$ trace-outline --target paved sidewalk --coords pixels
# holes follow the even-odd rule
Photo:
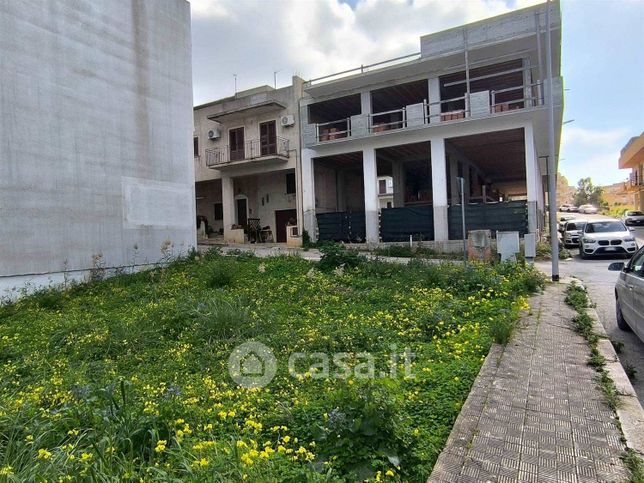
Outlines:
[[[506,348],[495,345],[487,358],[428,481],[433,482],[573,482],[628,481],[629,475],[620,458],[625,449],[614,412],[603,403],[603,396],[593,381],[597,374],[587,363],[590,351],[584,339],[572,330],[570,320],[576,313],[565,304],[565,284],[550,284],[543,294],[531,298],[532,312],[522,319],[522,325]]]

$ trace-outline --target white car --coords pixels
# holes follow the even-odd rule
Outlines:
[[[626,265],[622,262],[611,263],[608,270],[621,271],[618,278],[615,288],[616,308],[616,316],[618,327],[623,330],[632,330],[644,343],[644,246],[631,259]]]
[[[571,220],[575,217],[571,215],[564,215],[559,218],[558,225],[558,230],[561,234],[564,231],[566,223]]]
[[[590,214],[597,214],[599,211],[599,209],[593,205],[589,204],[584,204],[586,205],[581,205],[578,210],[579,213]]]
[[[597,255],[623,255],[630,256],[636,252],[638,248],[635,239],[630,230],[626,227],[622,221],[614,219],[599,220],[587,221],[579,240],[579,249],[581,258],[585,259]]]
[[[630,210],[626,211],[622,219],[627,226],[644,226],[644,214],[642,211]]]
[[[574,247],[579,246],[579,239],[584,228],[586,223],[586,220],[573,219],[566,222],[562,234],[562,243],[565,248]]]

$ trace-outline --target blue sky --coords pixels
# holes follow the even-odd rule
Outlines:
[[[290,84],[292,74],[298,74],[306,79],[419,51],[419,36],[538,3],[532,0],[192,0],[194,101],[198,104],[233,94],[233,74],[237,74],[238,90],[273,83],[273,72],[277,71],[278,86]],[[562,67],[566,91],[564,120],[575,120],[564,126],[560,158],[560,170],[573,185],[582,177],[590,176],[598,184],[611,184],[625,179],[629,172],[616,169],[619,151],[631,137],[644,131],[644,0],[562,0],[561,5],[563,22]]]
[[[640,134],[644,128],[644,2],[640,0],[566,0],[562,4],[563,38],[562,66],[566,90],[564,120],[575,119],[572,123],[565,125],[560,156],[560,170],[573,185],[580,177],[591,176],[596,183],[603,184],[618,182],[628,176],[628,171],[616,169],[620,150],[632,136]]]

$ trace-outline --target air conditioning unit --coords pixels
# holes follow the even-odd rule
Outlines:
[[[212,140],[215,140],[220,138],[220,132],[219,128],[214,128],[208,131],[208,138]]]
[[[285,115],[280,118],[280,123],[282,127],[289,127],[294,125],[295,124],[295,120],[293,115]]]

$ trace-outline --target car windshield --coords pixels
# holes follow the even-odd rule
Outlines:
[[[583,230],[584,227],[586,223],[584,222],[578,222],[576,223],[568,223],[566,227],[566,231],[570,231]]]
[[[628,231],[627,230],[623,223],[618,221],[603,221],[601,222],[595,222],[587,224],[585,232],[588,233],[606,233],[613,232]]]
[[[629,211],[627,214],[627,216],[644,216],[644,213],[640,211]]]

